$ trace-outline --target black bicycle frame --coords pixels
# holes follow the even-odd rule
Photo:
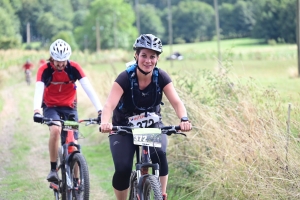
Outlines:
[[[71,142],[67,144],[64,144],[63,147],[63,160],[61,164],[62,166],[63,164],[66,172],[66,182],[67,180],[66,187],[67,185],[68,189],[72,189],[72,181],[73,181],[72,177],[69,177],[70,173],[71,175],[70,166],[70,162],[75,154],[78,153],[80,153],[80,145],[78,144],[73,143],[75,142]],[[74,146],[78,149],[76,150],[75,150],[71,153],[69,155],[68,151],[68,147],[70,146]]]

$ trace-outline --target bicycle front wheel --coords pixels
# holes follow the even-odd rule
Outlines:
[[[138,200],[137,197],[137,178],[136,171],[132,171],[130,179],[130,189],[129,196],[129,200]]]
[[[74,188],[72,192],[73,200],[89,200],[90,190],[90,185],[88,168],[87,163],[84,157],[81,153],[75,153],[73,157],[70,166],[71,176],[73,179],[73,188]]]
[[[143,185],[143,195],[145,200],[163,200],[163,198],[161,189],[161,185],[158,177],[154,175],[149,175],[149,176],[145,178],[145,181]]]

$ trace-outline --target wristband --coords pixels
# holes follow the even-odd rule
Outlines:
[[[182,117],[181,120],[181,122],[185,122],[189,121],[188,117]]]

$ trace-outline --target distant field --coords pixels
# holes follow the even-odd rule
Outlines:
[[[233,80],[244,82],[248,81],[249,78],[253,79],[262,87],[275,88],[280,92],[281,96],[284,100],[289,101],[291,96],[291,101],[299,99],[298,88],[300,88],[300,81],[297,77],[298,72],[297,67],[297,46],[294,44],[283,44],[273,45],[263,44],[261,40],[249,39],[235,39],[233,40],[226,40],[220,42],[222,57],[221,65],[225,70],[229,70],[229,74]],[[219,73],[219,68],[217,48],[217,42],[215,41],[201,43],[173,45],[173,51],[179,51],[186,58],[181,61],[174,61],[172,68],[169,61],[158,62],[160,66],[170,71],[189,70],[192,75],[194,71],[207,69]],[[170,50],[169,46],[165,46],[163,55],[169,55]]]

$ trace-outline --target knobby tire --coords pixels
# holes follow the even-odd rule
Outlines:
[[[31,76],[30,72],[26,72],[26,79],[27,85],[30,85],[31,83]]]
[[[154,175],[150,175],[146,177],[145,176],[145,181],[143,185],[143,190],[144,200],[163,200],[162,192],[161,189],[161,185],[158,177]]]
[[[130,189],[129,196],[129,200],[137,200],[137,178],[136,171],[132,171],[130,179]]]
[[[75,176],[74,175],[74,169],[76,162],[79,168],[79,190],[73,190],[72,195],[74,195],[73,198],[75,200],[89,200],[90,190],[90,186],[89,175],[88,166],[86,161],[84,157],[81,153],[75,153],[70,164],[71,173],[71,177]],[[79,196],[80,197],[79,199],[75,198]],[[77,193],[77,195],[74,194]]]
[[[66,171],[66,170],[64,165],[62,165],[60,170],[61,174],[61,182],[60,187],[61,185],[61,194],[62,200],[67,200],[67,191],[66,193],[67,189],[66,190],[67,186]],[[60,165],[63,161],[63,157],[61,149],[62,147],[61,148],[60,146],[58,155],[59,159],[59,163]]]

